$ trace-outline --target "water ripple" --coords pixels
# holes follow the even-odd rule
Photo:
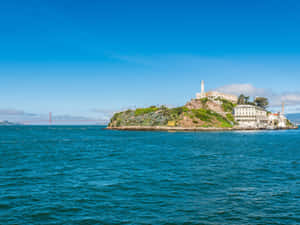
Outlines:
[[[220,132],[197,133],[179,132],[174,133],[160,132],[124,132],[104,130],[95,126],[50,126],[0,127],[0,224],[209,224],[300,224],[300,202],[299,187],[300,169],[300,131]]]

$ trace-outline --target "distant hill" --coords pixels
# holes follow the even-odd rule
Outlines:
[[[0,121],[0,126],[6,126],[11,125],[15,125],[17,124],[7,121]]]
[[[288,119],[294,123],[299,124],[300,124],[300,113],[297,113],[293,114],[288,114],[286,115]]]

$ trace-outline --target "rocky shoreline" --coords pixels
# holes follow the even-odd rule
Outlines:
[[[124,126],[120,127],[107,127],[104,129],[111,130],[130,131],[188,131],[192,132],[199,131],[242,131],[261,130],[284,130],[299,129],[299,127],[295,127],[277,128],[273,129],[261,128],[242,128],[238,127],[226,128],[203,127],[188,127],[190,128],[184,127],[177,127],[159,126]]]

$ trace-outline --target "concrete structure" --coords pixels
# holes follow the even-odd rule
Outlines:
[[[288,127],[288,120],[284,115],[284,102],[282,102],[282,109],[281,113],[271,113],[268,115],[269,125],[270,128],[284,128]]]
[[[206,93],[206,96],[208,99],[215,100],[219,98],[224,99],[230,101],[234,103],[237,103],[238,99],[238,97],[234,95],[222,93],[215,91],[211,91]]]
[[[260,107],[251,105],[239,105],[234,108],[234,115],[235,121],[239,123],[239,127],[244,128],[264,128],[269,129],[286,128],[290,127],[287,119],[284,115],[284,104],[282,104],[282,112],[280,113],[269,113],[264,109]]]
[[[201,86],[201,93],[196,93],[196,99],[199,99],[208,98],[208,99],[217,101],[219,99],[224,99],[230,101],[234,103],[237,103],[238,99],[238,97],[234,95],[228,94],[223,93],[215,91],[210,91],[206,93],[205,94],[204,86],[204,82],[202,79]]]
[[[269,119],[268,121],[267,111],[263,108],[251,105],[239,105],[234,108],[234,115],[235,121],[237,121],[238,122],[240,127],[245,128],[267,128]]]
[[[269,124],[270,128],[273,128],[277,127],[279,128],[283,128],[287,127],[287,118],[281,113],[270,113],[268,116],[268,126]]]

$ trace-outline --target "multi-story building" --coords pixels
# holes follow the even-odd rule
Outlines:
[[[260,107],[252,105],[239,105],[234,108],[234,115],[235,121],[237,121],[238,122],[240,127],[249,128],[263,128],[267,127],[268,123],[268,119],[267,112],[266,110]]]

